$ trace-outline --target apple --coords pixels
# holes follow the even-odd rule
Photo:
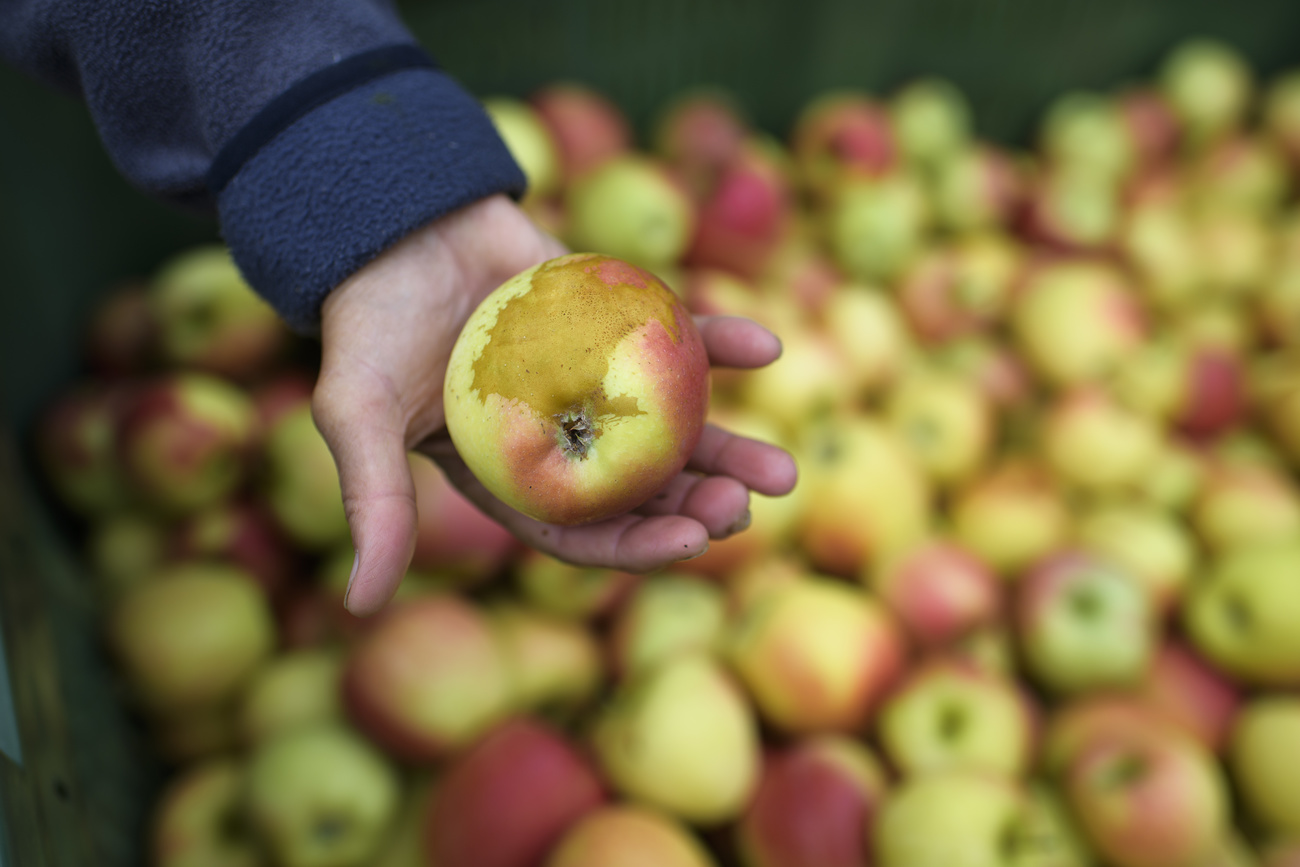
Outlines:
[[[756,793],[734,830],[737,851],[744,867],[863,867],[871,862],[871,837],[875,815],[888,789],[887,777],[878,760],[863,743],[845,737],[825,735],[805,739],[767,756]]]
[[[1101,739],[1083,750],[1068,769],[1064,785],[1067,801],[1083,832],[1107,863],[1120,867],[1182,867],[1212,852],[1227,830],[1229,806],[1226,784],[1214,759],[1201,745],[1189,739],[1172,738],[1141,729]]]
[[[974,384],[996,410],[1013,412],[1028,409],[1031,393],[1031,377],[1025,364],[1010,348],[985,336],[971,336],[953,340],[935,348],[929,356],[937,369],[949,371]]]
[[[568,619],[593,619],[603,617],[619,604],[641,579],[630,573],[595,567],[582,567],[569,564],[527,548],[513,565],[515,584],[521,597],[526,603],[542,612]]]
[[[733,97],[719,88],[701,88],[681,93],[668,104],[656,122],[653,137],[653,150],[683,174],[689,186],[697,196],[703,196],[713,189],[720,175],[740,157],[750,132]]]
[[[1193,227],[1195,240],[1200,249],[1199,259],[1202,264],[1202,277],[1211,298],[1228,300],[1257,295],[1270,274],[1273,251],[1273,235],[1263,217],[1249,212],[1206,208],[1194,214]],[[1246,324],[1242,318],[1229,313],[1224,317],[1241,329]]]
[[[315,424],[309,402],[304,401],[292,409],[286,410],[267,432],[264,454],[264,470],[261,487],[265,503],[284,532],[300,547],[309,551],[327,550],[350,541],[350,532],[343,504],[338,472],[332,453]]]
[[[61,503],[77,514],[91,517],[109,514],[122,508],[132,496],[124,477],[117,449],[119,422],[124,406],[130,402],[130,388],[83,383],[58,396],[42,413],[34,432],[36,455],[47,479]]]
[[[887,112],[869,96],[858,91],[842,90],[823,93],[805,106],[796,119],[791,135],[791,147],[803,186],[816,195],[825,195],[832,192],[846,173],[880,176],[892,170],[897,165],[897,149]]]
[[[600,807],[605,798],[602,785],[587,761],[563,736],[531,718],[521,717],[502,722],[447,766],[430,799],[424,822],[425,853],[429,863],[444,867],[532,867],[540,864],[567,829]]]
[[[736,819],[750,800],[759,776],[760,757],[757,724],[741,691],[718,662],[704,653],[677,655],[623,682],[609,701],[597,712],[590,737],[604,775],[625,798],[662,810],[689,823],[710,826]]]
[[[224,246],[212,245],[189,249],[170,258],[153,277],[149,297],[153,317],[157,323],[159,349],[164,360],[172,365],[238,379],[248,379],[268,367],[287,346],[289,332],[274,310],[245,281]]]
[[[948,657],[975,670],[997,677],[1010,678],[1018,676],[1020,669],[1017,661],[1014,637],[1010,626],[1000,621],[977,629],[963,636],[944,651]]]
[[[834,290],[821,309],[824,332],[837,349],[840,362],[841,376],[852,382],[859,393],[877,393],[888,387],[904,370],[914,354],[913,336],[898,307],[886,292],[863,284],[841,283]]]
[[[190,867],[195,864],[213,867],[260,867],[264,861],[249,830],[241,825],[245,771],[243,761],[224,756],[191,765],[169,781],[155,804],[150,822],[149,847],[153,863],[160,867]]]
[[[507,504],[542,522],[583,524],[622,514],[645,502],[681,472],[703,432],[710,389],[708,357],[694,322],[674,294],[649,272],[604,255],[574,254],[545,262],[509,279],[477,308],[458,337],[449,361],[444,390],[448,431],[466,465],[488,489]]]
[[[1025,794],[1015,782],[1003,778],[967,772],[941,772],[907,778],[889,793],[878,812],[874,830],[874,864],[883,867],[995,867],[1013,864],[1024,844],[1038,841],[1020,841],[1016,830],[1027,808]]]
[[[565,181],[569,182],[605,162],[628,151],[632,141],[632,131],[620,109],[606,97],[586,85],[572,82],[563,82],[545,86],[534,93],[528,101],[550,130],[562,161]]]
[[[1063,163],[1046,167],[1036,175],[1029,191],[1027,207],[1022,222],[1024,235],[1054,251],[1074,253],[1103,250],[1116,240],[1121,221],[1121,188],[1115,180],[1087,165]]]
[[[920,543],[896,555],[868,573],[867,584],[893,613],[917,643],[928,648],[947,645],[978,629],[999,619],[1001,604],[1001,589],[996,575],[980,559],[958,544],[940,537]]]
[[[408,458],[415,487],[418,517],[416,543],[410,567],[417,570],[435,570],[466,586],[487,581],[502,570],[519,547],[517,540],[501,525],[487,516],[454,487],[432,461],[413,452]]]
[[[548,127],[532,107],[520,100],[502,96],[494,96],[483,99],[483,106],[510,153],[525,175],[528,187],[525,201],[546,199],[557,193],[561,187],[563,169],[559,149]]]
[[[956,338],[984,332],[1001,320],[1009,304],[1023,255],[1017,244],[1005,236],[992,232],[971,233],[948,244],[933,248],[919,258],[906,274],[898,288],[899,302],[914,330],[924,340],[931,343],[943,343]]]
[[[303,369],[290,369],[271,374],[269,378],[251,387],[250,392],[259,420],[263,436],[275,426],[285,414],[311,401],[316,376]]]
[[[132,588],[151,576],[167,557],[169,525],[149,515],[124,511],[105,516],[91,527],[86,542],[86,555],[96,580],[97,595],[103,603],[111,605]]]
[[[1262,340],[1270,344],[1289,348],[1294,347],[1297,337],[1295,330],[1296,324],[1300,319],[1300,264],[1284,259],[1276,264],[1255,298],[1256,312],[1260,327]]]
[[[1151,420],[1125,407],[1103,389],[1080,387],[1061,395],[1043,420],[1041,433],[1043,453],[1049,465],[1067,485],[1091,493],[1113,493],[1134,484],[1146,471],[1159,445],[1162,430]]]
[[[732,666],[753,698],[762,717],[782,732],[795,734],[825,732],[854,732],[864,726],[904,664],[905,648],[901,632],[885,606],[859,588],[827,578],[810,576],[785,582],[756,597],[748,607],[740,612],[727,639],[727,654]]]
[[[1202,207],[1243,209],[1267,215],[1275,214],[1287,198],[1291,181],[1289,167],[1282,150],[1261,136],[1235,135],[1216,143],[1198,156],[1190,168],[1190,180],[1193,196]]]
[[[885,408],[886,417],[892,430],[936,486],[950,488],[969,480],[982,469],[993,449],[997,420],[992,407],[978,386],[953,374],[934,369],[916,368],[894,385]]]
[[[1194,648],[1215,666],[1245,685],[1288,687],[1300,686],[1300,632],[1294,627],[1300,614],[1300,587],[1293,578],[1300,566],[1300,547],[1293,541],[1264,543],[1237,548],[1218,557],[1207,574],[1189,590],[1182,611],[1184,624]]]
[[[716,862],[706,848],[682,823],[657,811],[633,805],[609,805],[588,813],[569,828],[555,845],[544,862],[544,867],[715,867]]]
[[[253,676],[239,698],[236,713],[236,722],[242,742],[247,745],[257,745],[291,729],[344,719],[340,693],[344,660],[343,653],[337,648],[323,647],[291,651],[278,655],[265,663]]]
[[[687,193],[662,162],[645,156],[628,154],[614,157],[575,179],[566,191],[565,204],[569,217],[567,242],[575,249],[593,251],[630,262],[643,268],[658,270],[676,263],[687,250],[696,227],[695,208]]]
[[[250,574],[231,566],[197,563],[168,566],[125,594],[109,614],[106,637],[132,693],[145,708],[154,714],[174,714],[210,709],[234,698],[272,651],[276,641],[272,616],[264,593]]]
[[[276,863],[288,867],[362,867],[373,862],[396,818],[400,799],[400,783],[396,770],[374,746],[352,730],[334,723],[289,729],[260,744],[248,758],[246,804],[248,820]]]
[[[1203,146],[1240,126],[1250,106],[1253,85],[1251,69],[1233,47],[1216,40],[1201,38],[1186,41],[1175,49],[1163,62],[1158,76],[1160,92],[1168,101],[1184,130],[1188,142],[1194,146]]]
[[[932,170],[928,191],[935,222],[941,227],[957,232],[969,232],[1005,226],[1020,206],[1025,195],[1027,185],[1023,170],[1009,154],[986,144],[981,143],[966,146],[944,157]]]
[[[796,533],[797,540],[817,570],[854,579],[870,564],[927,536],[932,495],[928,481],[897,436],[880,420],[864,415],[849,415],[839,418],[830,418],[805,426],[796,448],[806,505]]]
[[[1156,738],[1177,740],[1189,738],[1173,721],[1149,702],[1131,693],[1112,690],[1103,690],[1071,699],[1055,707],[1048,716],[1039,753],[1040,770],[1049,782],[1058,783],[1086,750],[1100,743],[1123,741],[1148,734]]]
[[[1300,863],[1300,837],[1275,841],[1261,847],[1259,867],[1297,867]]]
[[[841,410],[852,403],[854,382],[845,374],[847,366],[836,345],[812,328],[804,326],[781,330],[782,353],[780,358],[763,368],[745,372],[738,389],[741,406],[776,422],[787,435],[792,436],[814,418]]]
[[[1262,110],[1264,129],[1273,141],[1277,143],[1293,164],[1300,162],[1300,72],[1293,71],[1281,74],[1271,82],[1264,97]]]
[[[932,166],[967,144],[971,137],[971,108],[961,91],[950,82],[940,78],[922,78],[909,83],[894,95],[889,106],[890,119],[901,157],[912,165],[923,168]]]
[[[923,188],[917,179],[905,172],[896,172],[879,178],[850,175],[836,185],[825,213],[825,232],[835,262],[849,278],[861,281],[892,280],[900,276],[921,250],[930,216]]]
[[[971,666],[949,660],[937,659],[911,669],[882,705],[877,722],[883,751],[890,762],[904,777],[941,771],[966,770],[1014,778],[1022,776],[1031,764],[1034,742],[1034,723],[1031,703],[1012,681],[990,675]]]
[[[237,750],[240,745],[238,733],[233,714],[226,703],[219,707],[207,707],[186,711],[170,711],[162,716],[154,715],[148,721],[148,741],[152,750],[169,767],[183,767]]]
[[[1096,689],[1137,684],[1150,666],[1157,641],[1156,619],[1149,596],[1139,580],[1112,563],[1078,552],[1062,552],[1040,563],[1022,578],[1017,588],[1015,620],[1024,657],[1033,677],[1053,692],[1067,694]]]
[[[1195,738],[1208,749],[1217,754],[1221,751],[1236,720],[1242,703],[1241,692],[1234,683],[1207,663],[1181,640],[1169,639],[1159,648],[1145,677],[1135,690],[1136,697]]]
[[[760,148],[751,144],[745,147],[719,170],[715,181],[700,203],[696,231],[684,261],[693,267],[720,268],[752,280],[761,275],[789,229],[793,206],[791,190],[778,165]]]
[[[1080,514],[1076,526],[1076,542],[1079,548],[1122,567],[1140,581],[1147,591],[1156,609],[1162,616],[1172,610],[1190,583],[1199,553],[1196,542],[1186,525],[1167,510],[1152,505],[1116,500],[1102,503]]]
[[[1162,201],[1147,202],[1139,201],[1129,206],[1122,217],[1116,244],[1139,276],[1138,291],[1157,310],[1172,311],[1186,304],[1204,287],[1204,275],[1193,223],[1183,206]]]
[[[556,715],[562,718],[588,705],[603,683],[606,666],[596,637],[580,623],[546,614],[513,604],[498,604],[488,612],[504,652],[511,681],[512,704],[521,711]]]
[[[141,374],[152,360],[156,348],[158,327],[150,302],[148,285],[142,282],[132,281],[111,288],[95,305],[84,333],[84,354],[88,367],[95,373],[106,378],[117,378]]]
[[[766,295],[791,298],[798,307],[815,315],[822,314],[825,304],[845,280],[821,243],[815,219],[807,210],[795,208],[791,215],[791,228],[783,237],[781,243],[771,255],[758,282]]]
[[[428,867],[424,851],[424,822],[429,802],[436,787],[436,778],[429,774],[418,774],[404,781],[403,791],[396,818],[370,867]]]
[[[1204,483],[1207,473],[1207,465],[1205,457],[1186,443],[1170,438],[1161,443],[1146,473],[1135,485],[1134,493],[1139,500],[1177,515],[1183,515],[1196,500]]]
[[[1221,461],[1212,461],[1191,515],[1193,525],[1202,541],[1211,549],[1220,551],[1294,538],[1300,533],[1300,496],[1285,471],[1265,465]]]
[[[1118,108],[1140,168],[1162,164],[1174,156],[1181,132],[1179,122],[1167,100],[1156,89],[1149,87],[1134,87],[1125,90],[1118,96]]]
[[[176,530],[171,540],[170,555],[175,560],[218,560],[239,566],[255,577],[262,586],[273,604],[282,600],[295,573],[295,557],[289,543],[261,504],[256,502],[225,502],[210,506],[186,518]]]
[[[610,655],[614,669],[623,677],[634,676],[659,664],[675,654],[720,649],[727,620],[726,601],[722,590],[714,584],[688,575],[672,573],[648,578],[637,587],[615,617],[610,635]]]
[[[1121,181],[1132,171],[1136,157],[1134,145],[1119,103],[1110,97],[1088,91],[1071,91],[1055,98],[1040,125],[1040,149],[1045,160],[1053,165],[1084,170],[1101,181]]]
[[[1010,458],[955,494],[951,508],[954,539],[1005,579],[1014,581],[1022,570],[1065,543],[1070,534],[1071,518],[1062,494],[1054,480],[1039,464],[1023,459]]]

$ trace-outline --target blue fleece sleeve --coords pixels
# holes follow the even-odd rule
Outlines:
[[[316,328],[321,301],[336,285],[403,235],[440,216],[494,192],[521,194],[525,181],[476,100],[431,63],[409,63],[418,48],[390,2],[370,0],[6,0],[0,4],[0,57],[37,77],[85,99],[110,157],[129,180],[150,194],[178,205],[216,210],[225,240],[250,283],[300,332]],[[356,67],[352,60],[395,50],[408,61],[382,73],[335,74]]]

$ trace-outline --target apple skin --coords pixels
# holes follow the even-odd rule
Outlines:
[[[720,175],[740,157],[750,132],[730,94],[715,88],[705,89],[701,88],[681,94],[669,104],[657,120],[653,134],[654,151],[681,172],[688,186],[697,197],[705,198],[718,182]]]
[[[242,761],[224,756],[191,765],[170,781],[156,802],[151,819],[150,839],[151,863],[161,867],[262,867],[265,862],[252,835],[246,830],[232,832],[243,806],[245,767]]]
[[[939,226],[958,232],[985,230],[1007,225],[1020,208],[1027,191],[1025,173],[1010,155],[986,144],[976,144],[964,148],[944,158],[933,170],[929,190],[935,221]]]
[[[331,723],[287,730],[260,744],[248,758],[246,802],[247,819],[278,865],[285,867],[363,867],[378,853],[396,818],[400,801],[400,781],[396,770],[376,747],[349,728]]]
[[[679,299],[652,274],[620,260],[595,254],[572,254],[530,268],[501,285],[473,313],[453,348],[446,376],[445,399],[448,431],[468,467],[500,500],[539,521],[564,524],[586,523],[622,514],[646,501],[683,470],[703,431],[710,393],[708,358],[700,334]]]
[[[829,732],[850,733],[861,729],[903,667],[906,650],[900,629],[886,608],[864,590],[828,578],[808,576],[785,582],[756,597],[735,621],[727,642],[727,654],[735,671],[747,687],[764,719],[783,732],[794,734]]]
[[[841,736],[819,736],[800,741],[766,757],[758,789],[734,831],[736,849],[744,867],[866,867],[870,862],[872,822],[888,787],[887,777],[878,760],[863,743]]]
[[[1300,74],[1289,72],[1278,76],[1269,86],[1264,98],[1263,114],[1265,131],[1287,156],[1293,165],[1300,164]]]
[[[720,648],[727,620],[726,600],[722,590],[715,584],[684,574],[671,574],[650,576],[637,587],[615,617],[609,637],[609,653],[613,668],[621,676],[634,676],[659,664],[668,657],[683,652],[710,651]]]
[[[1029,700],[1013,682],[954,661],[937,659],[911,669],[882,705],[877,721],[883,751],[890,762],[904,777],[946,771],[971,771],[1014,779],[1020,777],[1030,767],[1035,743],[1034,711]]]
[[[1294,627],[1300,617],[1300,587],[1293,578],[1300,569],[1300,546],[1291,541],[1247,546],[1230,551],[1214,562],[1208,574],[1189,591],[1182,609],[1182,619],[1192,646],[1210,663],[1242,685],[1285,688],[1300,686],[1300,632]]]
[[[424,848],[429,863],[444,867],[530,867],[541,864],[547,853],[572,825],[601,806],[606,795],[592,767],[565,739],[544,724],[525,716],[503,721],[447,766],[430,799],[424,822]]]
[[[969,142],[971,135],[971,108],[963,93],[949,81],[938,78],[921,78],[907,84],[893,96],[889,108],[891,122],[901,156],[912,165],[922,168],[931,167]]]
[[[1040,126],[1040,148],[1045,162],[1053,166],[1083,169],[1094,175],[1099,181],[1110,182],[1123,181],[1131,171],[1135,160],[1134,148],[1117,101],[1093,92],[1071,91],[1054,98]]]
[[[874,832],[874,865],[884,867],[1001,867],[1011,863],[1013,832],[1026,807],[1025,795],[1014,782],[1001,778],[963,772],[946,772],[918,776],[904,781],[890,792],[877,815]]]
[[[596,638],[583,624],[514,605],[498,605],[490,610],[489,615],[505,654],[511,681],[512,705],[521,712],[566,718],[589,705],[604,681],[607,666]]]
[[[572,249],[595,251],[655,271],[668,269],[679,261],[689,246],[697,225],[696,206],[683,186],[662,161],[639,154],[629,154],[615,157],[579,177],[567,188],[564,202],[568,217],[566,239]]]
[[[1296,838],[1272,842],[1263,846],[1260,852],[1259,867],[1300,867],[1300,836]]]
[[[477,738],[510,712],[510,675],[504,650],[487,617],[473,605],[452,595],[432,595],[394,603],[350,649],[343,678],[343,702],[352,721],[393,755],[412,763],[431,763]]]
[[[977,556],[1005,580],[1013,581],[1019,578],[1021,571],[1066,543],[1070,534],[1071,515],[1058,484],[1043,467],[1027,459],[1010,458],[957,493],[952,504],[953,533],[956,541]]]
[[[1178,739],[1188,737],[1177,728],[1175,723],[1146,701],[1134,695],[1115,691],[1100,691],[1079,697],[1057,706],[1047,719],[1039,752],[1039,769],[1050,782],[1059,782],[1081,754],[1098,743],[1127,739],[1149,731],[1162,738]]]
[[[1080,387],[1064,394],[1046,415],[1041,430],[1043,453],[1053,470],[1067,485],[1092,493],[1113,493],[1130,486],[1146,472],[1160,442],[1161,430],[1154,422],[1123,406],[1105,391],[1099,388]]]
[[[126,594],[108,615],[107,639],[135,696],[148,711],[158,714],[175,714],[211,709],[233,698],[272,651],[276,640],[273,618],[264,593],[253,578],[236,567],[202,563],[168,566]]]
[[[1221,552],[1249,546],[1289,540],[1300,534],[1300,497],[1285,470],[1267,465],[1210,459],[1205,479],[1192,511],[1192,523],[1202,542],[1211,550]]]
[[[915,332],[927,343],[940,344],[957,338],[985,332],[1002,318],[1009,304],[1024,254],[1015,242],[998,233],[984,232],[966,236],[948,245],[940,246],[921,256],[905,275],[897,289],[899,302]]]
[[[758,780],[761,758],[757,723],[740,688],[717,660],[704,653],[680,654],[623,682],[612,698],[598,711],[589,736],[605,777],[623,797],[660,809],[693,825],[713,826],[738,818],[750,799]]]
[[[546,86],[533,93],[529,101],[553,135],[563,165],[565,181],[570,181],[630,149],[633,137],[630,126],[619,108],[603,95],[584,85],[568,82]]]
[[[635,574],[602,568],[573,566],[531,549],[526,549],[513,563],[514,582],[522,600],[535,609],[564,619],[595,620],[604,618],[619,605],[642,579]]]
[[[684,257],[685,264],[695,267],[720,268],[752,280],[761,275],[789,229],[793,203],[790,189],[778,166],[757,146],[749,145],[721,169],[710,191],[700,204],[695,235]]]
[[[796,120],[791,136],[791,148],[803,185],[818,196],[830,193],[847,171],[872,176],[886,175],[898,164],[897,147],[886,110],[866,94],[854,91],[837,91],[823,94],[806,105]]]
[[[885,410],[891,428],[936,486],[954,487],[974,477],[983,467],[992,452],[997,433],[997,417],[984,393],[973,383],[949,372],[918,369],[901,377],[892,390]]]
[[[965,635],[998,619],[1001,612],[1002,589],[996,575],[974,555],[955,543],[934,538],[900,554],[869,573],[867,584],[894,614],[915,642],[924,647],[935,648],[950,644]]]
[[[436,571],[464,585],[480,584],[500,572],[520,547],[514,536],[498,523],[487,516],[454,487],[431,460],[413,453],[408,457],[416,491],[417,513],[417,538],[411,564],[412,569]]]
[[[822,306],[821,319],[824,332],[837,349],[841,360],[841,376],[850,379],[860,394],[878,393],[889,387],[911,362],[915,351],[913,336],[898,307],[889,295],[870,285],[839,282]]]
[[[1221,752],[1235,723],[1243,701],[1241,692],[1233,682],[1211,666],[1182,641],[1170,638],[1159,648],[1145,677],[1134,693],[1137,698],[1191,735],[1213,753]]]
[[[216,504],[190,516],[175,530],[171,540],[169,558],[173,560],[215,560],[230,563],[244,569],[258,580],[273,605],[282,601],[297,570],[296,554],[271,517],[259,502],[225,502]]]
[[[510,153],[525,175],[528,189],[524,199],[526,203],[551,197],[561,189],[563,171],[559,150],[549,128],[533,108],[522,100],[501,96],[494,96],[483,99],[483,106]]]
[[[904,172],[897,172],[880,178],[846,176],[835,188],[824,214],[826,238],[835,262],[849,278],[860,281],[891,281],[901,276],[922,248],[930,216],[923,188],[919,180]]]
[[[86,556],[94,573],[97,600],[110,607],[128,591],[152,575],[167,559],[171,526],[149,515],[123,511],[101,518],[91,527],[86,543]]]
[[[1138,87],[1127,90],[1120,95],[1118,103],[1121,119],[1127,131],[1139,168],[1146,168],[1164,163],[1175,154],[1181,132],[1178,120],[1168,102],[1154,88]]]
[[[121,417],[132,401],[133,388],[92,383],[83,383],[58,396],[43,412],[37,423],[34,437],[36,454],[45,476],[62,504],[77,514],[90,517],[104,515],[120,510],[132,497],[121,465],[118,444]]]
[[[344,717],[341,695],[341,687],[344,657],[339,649],[328,647],[283,653],[266,662],[253,676],[239,698],[236,713],[236,724],[240,739],[246,745],[255,745],[266,741],[288,730],[333,721],[342,721]]]
[[[1247,808],[1263,829],[1272,834],[1300,839],[1300,790],[1294,770],[1300,757],[1300,698],[1293,694],[1274,694],[1255,697],[1243,708],[1231,733],[1227,759],[1230,771]]]
[[[350,541],[350,532],[343,504],[338,472],[332,453],[315,424],[309,402],[304,400],[291,409],[286,409],[266,433],[263,458],[265,470],[261,488],[264,501],[283,531],[302,549],[316,552],[330,549]]]
[[[1252,98],[1253,79],[1247,63],[1232,47],[1215,40],[1200,38],[1185,41],[1166,57],[1158,73],[1158,86],[1185,130],[1185,141],[1194,146],[1203,146],[1239,126],[1249,108]]]
[[[569,828],[556,844],[544,862],[544,867],[715,867],[716,862],[695,836],[681,823],[657,811],[632,805],[613,805],[600,808],[586,815]]]
[[[1079,548],[1123,567],[1142,582],[1159,614],[1164,617],[1174,610],[1192,579],[1198,551],[1195,539],[1185,524],[1167,509],[1152,505],[1115,500],[1102,503],[1078,516],[1075,541]]]

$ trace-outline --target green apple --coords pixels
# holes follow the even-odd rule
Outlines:
[[[1165,60],[1159,72],[1160,89],[1183,125],[1191,144],[1199,145],[1217,138],[1236,127],[1244,120],[1251,102],[1253,83],[1251,70],[1246,62],[1234,48],[1220,41],[1201,38],[1187,41],[1177,47]]]
[[[656,665],[671,656],[681,652],[708,651],[720,649],[727,620],[726,601],[722,590],[715,584],[685,575],[650,576],[636,588],[615,619],[610,637],[610,647],[614,667],[624,676],[633,676]]]
[[[1144,585],[1158,610],[1163,614],[1172,609],[1190,584],[1198,553],[1194,539],[1185,524],[1164,509],[1150,505],[1120,500],[1114,500],[1099,504],[1081,515],[1076,528],[1077,542],[1081,549],[1115,563],[1126,570]]]
[[[154,806],[150,834],[151,863],[161,867],[264,867],[267,863],[249,829],[242,821],[245,769],[243,762],[229,757],[221,757],[191,765],[170,781]]]
[[[874,838],[875,864],[884,867],[1005,867],[1013,864],[1017,845],[1015,830],[1026,808],[1025,796],[1017,784],[1007,779],[960,772],[943,772],[916,776],[905,780],[887,795],[875,821]]]
[[[918,167],[929,167],[967,144],[971,136],[971,108],[961,91],[950,82],[937,78],[923,78],[909,83],[892,98],[889,108],[891,121],[899,149],[904,158]]]
[[[511,683],[512,704],[525,712],[553,713],[563,717],[588,705],[603,683],[606,664],[596,637],[580,623],[513,604],[495,605],[488,613],[504,653]]]
[[[343,713],[340,695],[344,657],[339,649],[325,647],[291,651],[277,656],[265,663],[255,674],[240,697],[236,717],[240,736],[245,744],[255,745],[292,728],[342,719]]]
[[[528,184],[528,199],[548,198],[560,190],[563,171],[558,147],[549,129],[534,109],[520,100],[502,96],[493,96],[483,100],[484,107],[512,156],[523,171]]]
[[[886,416],[891,427],[905,447],[936,485],[948,487],[967,481],[976,475],[988,460],[995,439],[997,422],[991,404],[976,384],[937,370],[923,372],[918,370],[902,378],[892,389],[886,409]]]
[[[685,190],[672,178],[665,164],[643,155],[621,154],[609,159],[574,180],[566,191],[566,205],[570,220],[567,240],[573,249],[602,253],[654,271],[676,263],[688,248],[696,225],[695,209]]]
[[[1228,765],[1249,813],[1270,833],[1300,838],[1300,777],[1294,772],[1300,761],[1300,696],[1276,694],[1259,696],[1243,708],[1231,733],[1228,752]]]
[[[1017,580],[1023,570],[1066,543],[1070,532],[1071,515],[1059,486],[1045,468],[1029,460],[1010,458],[956,493],[951,505],[954,540],[986,563],[1001,577],[1009,581]]]
[[[865,281],[891,280],[899,276],[922,247],[929,218],[924,188],[910,173],[899,171],[877,178],[854,175],[844,176],[835,187],[831,202],[825,213],[827,239],[836,262],[851,279]]]
[[[346,543],[351,537],[343,504],[338,472],[332,453],[315,424],[309,402],[304,400],[295,407],[284,412],[268,431],[265,444],[263,491],[266,502],[281,527],[300,547],[313,551],[323,551]]]

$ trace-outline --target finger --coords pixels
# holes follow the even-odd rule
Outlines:
[[[414,550],[417,520],[415,492],[406,451],[399,405],[388,391],[361,377],[339,376],[322,379],[312,399],[315,419],[335,458],[342,488],[343,500],[357,556],[344,604],[353,614],[364,616],[380,610],[392,596],[409,566]]]
[[[682,473],[635,512],[645,516],[665,515],[682,515],[703,524],[712,539],[724,539],[748,526],[749,492],[745,485],[736,479],[723,476],[706,476],[693,473]]]
[[[697,316],[696,322],[711,362],[715,366],[749,369],[765,366],[779,358],[782,348],[779,339],[770,331],[752,320],[734,316]]]
[[[751,490],[770,496],[781,496],[789,493],[797,482],[797,468],[793,457],[783,449],[767,443],[732,434],[710,423],[706,427],[687,465],[688,470],[712,476],[728,476],[737,480]]]

